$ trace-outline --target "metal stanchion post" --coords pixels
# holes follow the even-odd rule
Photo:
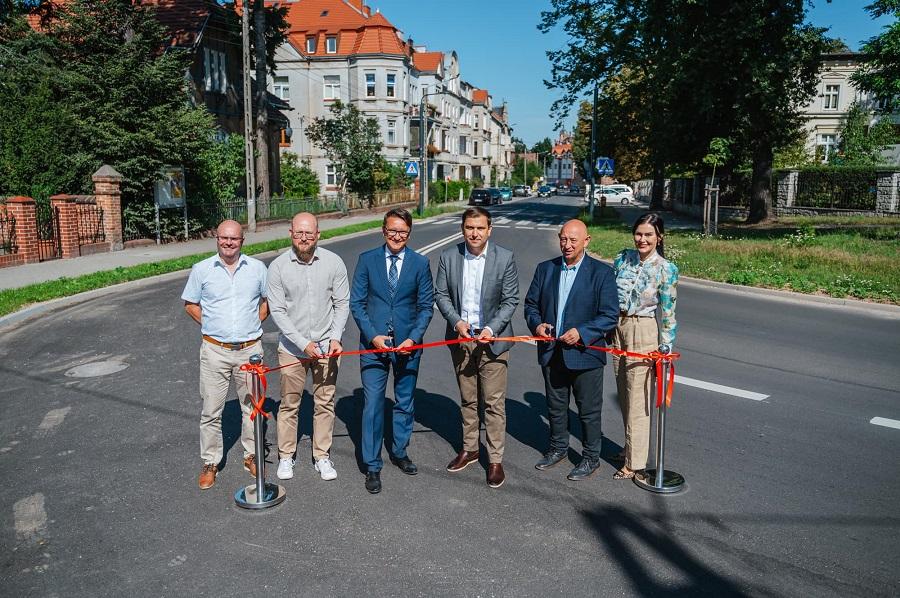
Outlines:
[[[285,501],[286,493],[282,486],[265,482],[265,456],[263,426],[264,416],[258,413],[254,420],[255,458],[257,467],[255,483],[239,489],[235,494],[234,499],[237,505],[242,508],[258,510],[275,506]],[[265,400],[259,376],[256,372],[251,372],[252,377],[251,396],[256,403]],[[259,366],[262,362],[262,356],[253,354],[250,359],[251,364]]]
[[[666,470],[664,461],[665,447],[666,402],[664,399],[657,410],[656,468],[647,470],[634,476],[633,481],[636,485],[651,492],[665,494],[675,493],[684,489],[685,479],[681,474],[670,470]],[[671,364],[668,360],[663,363],[663,373],[655,382],[662,385],[662,397],[666,396],[669,369]]]

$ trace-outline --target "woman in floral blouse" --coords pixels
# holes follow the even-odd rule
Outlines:
[[[618,325],[615,331],[613,346],[628,351],[646,353],[656,350],[666,354],[672,350],[677,328],[675,314],[678,268],[664,258],[664,222],[658,215],[650,213],[639,217],[633,227],[633,236],[636,249],[625,249],[618,254],[614,261],[620,311]],[[650,441],[650,411],[654,369],[650,360],[614,356],[613,365],[616,376],[618,395],[625,427],[625,450],[616,457],[625,462],[613,479],[628,479],[646,468]],[[657,325],[656,315],[657,307],[661,312],[661,326]]]

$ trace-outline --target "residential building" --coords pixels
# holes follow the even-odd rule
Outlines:
[[[288,0],[287,5],[290,28],[287,43],[276,52],[277,73],[268,81],[272,92],[291,104],[290,122],[281,143],[282,151],[292,151],[308,161],[322,182],[325,193],[338,192],[339,175],[322,150],[312,145],[306,135],[306,128],[314,118],[328,117],[330,105],[337,99],[355,106],[362,112],[378,121],[387,161],[396,162],[420,158],[420,103],[425,93],[427,130],[426,149],[429,162],[428,180],[490,179],[495,171],[502,179],[508,175],[512,147],[506,107],[495,109],[489,94],[464,80],[461,75],[459,58],[455,52],[430,51],[424,46],[417,46],[382,15],[359,0]]]
[[[576,167],[572,151],[572,136],[565,131],[561,131],[551,150],[550,160],[546,165],[544,176],[546,181],[559,185],[571,186],[573,183],[583,186],[583,181]]]
[[[851,106],[856,103],[875,113],[880,106],[879,99],[867,92],[860,91],[849,78],[858,68],[865,55],[853,52],[828,53],[822,56],[822,67],[816,93],[802,110],[807,120],[806,129],[807,133],[806,146],[809,153],[819,161],[826,162],[837,147],[840,128]],[[886,151],[889,161],[900,164],[900,146],[895,146]],[[873,118],[891,118],[895,123],[900,122],[897,114],[887,117],[874,116]]]

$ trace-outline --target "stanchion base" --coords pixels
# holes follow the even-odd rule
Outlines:
[[[678,492],[684,489],[685,485],[685,480],[681,474],[668,470],[663,470],[662,483],[661,487],[656,486],[656,469],[648,469],[641,473],[636,473],[633,479],[634,483],[643,489],[656,493],[669,494]]]
[[[258,500],[256,489],[256,483],[240,488],[235,494],[234,499],[237,506],[248,509],[259,510],[275,506],[285,501],[286,495],[284,488],[280,485],[269,483],[265,484],[262,500]]]

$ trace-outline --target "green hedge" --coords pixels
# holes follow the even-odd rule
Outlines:
[[[458,200],[460,188],[463,192],[463,199],[467,201],[470,191],[474,186],[472,182],[466,181],[451,181],[447,182],[433,182],[429,184],[429,200],[434,203],[439,203],[450,202]]]

